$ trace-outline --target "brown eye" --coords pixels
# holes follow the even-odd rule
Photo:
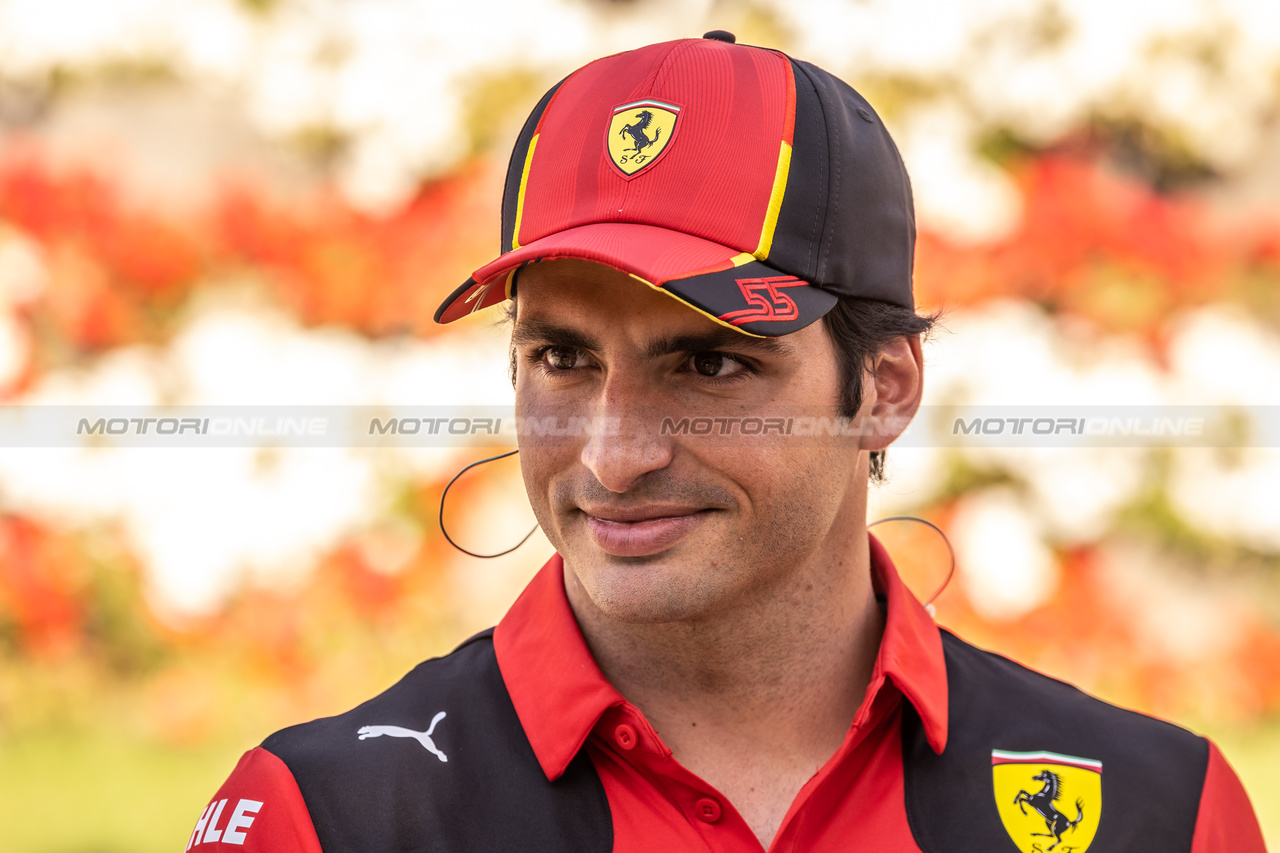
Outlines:
[[[576,366],[580,354],[578,350],[571,347],[558,346],[548,348],[543,356],[551,367],[558,370],[567,370],[572,369]]]
[[[693,367],[699,374],[709,377],[723,376],[726,368],[732,368],[738,365],[734,361],[723,354],[714,352],[708,352],[695,355],[692,360]]]

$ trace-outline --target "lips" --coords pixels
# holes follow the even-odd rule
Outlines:
[[[642,557],[657,554],[673,546],[706,520],[711,511],[688,508],[665,507],[583,510],[591,537],[595,544],[608,554],[621,557]]]

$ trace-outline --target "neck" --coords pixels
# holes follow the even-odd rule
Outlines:
[[[681,762],[692,769],[705,741],[730,746],[736,741],[786,760],[801,759],[810,774],[838,749],[869,685],[884,623],[873,594],[864,515],[834,542],[798,568],[726,609],[697,620],[665,623],[628,623],[610,619],[593,605],[574,573],[566,567],[566,591],[591,652],[607,679],[633,704],[640,708]]]
[[[679,763],[729,798],[765,848],[770,845],[800,789],[839,749],[866,694],[885,625],[875,601],[871,579],[864,490],[855,490],[821,547],[801,563],[771,576],[771,580],[696,618],[666,622],[629,622],[611,618],[595,605],[566,560],[565,581],[566,595],[597,664],[613,686],[645,715]]]

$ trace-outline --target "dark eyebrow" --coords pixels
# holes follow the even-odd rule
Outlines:
[[[653,359],[673,354],[706,352],[722,350],[780,356],[790,355],[794,351],[791,345],[778,338],[749,336],[729,329],[717,329],[704,332],[670,335],[656,338],[645,346],[645,357]],[[546,320],[533,319],[526,321],[518,321],[512,332],[512,343],[518,345],[540,343],[598,351],[600,345],[597,339],[587,333]]]
[[[661,337],[650,342],[646,347],[646,355],[650,358],[657,358],[676,353],[693,353],[723,350],[781,356],[790,355],[793,351],[792,346],[778,338],[749,336],[729,329],[717,329],[711,331]]]
[[[598,350],[599,344],[596,339],[576,329],[558,325],[549,321],[536,319],[530,320],[517,320],[511,335],[512,344],[527,345],[533,343],[549,343],[553,345],[577,348],[587,350]]]

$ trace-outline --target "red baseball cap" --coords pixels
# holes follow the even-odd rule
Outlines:
[[[752,335],[779,337],[819,320],[842,297],[870,298],[913,308],[912,271],[915,230],[910,184],[898,150],[872,107],[846,83],[818,68],[773,50],[733,44],[733,35],[716,30],[704,37],[656,44],[596,60],[568,76],[543,96],[524,125],[509,163],[502,209],[502,254],[472,274],[437,310],[435,320],[443,324],[511,298],[522,265],[557,258],[578,258],[609,265],[673,296],[716,321]]]

